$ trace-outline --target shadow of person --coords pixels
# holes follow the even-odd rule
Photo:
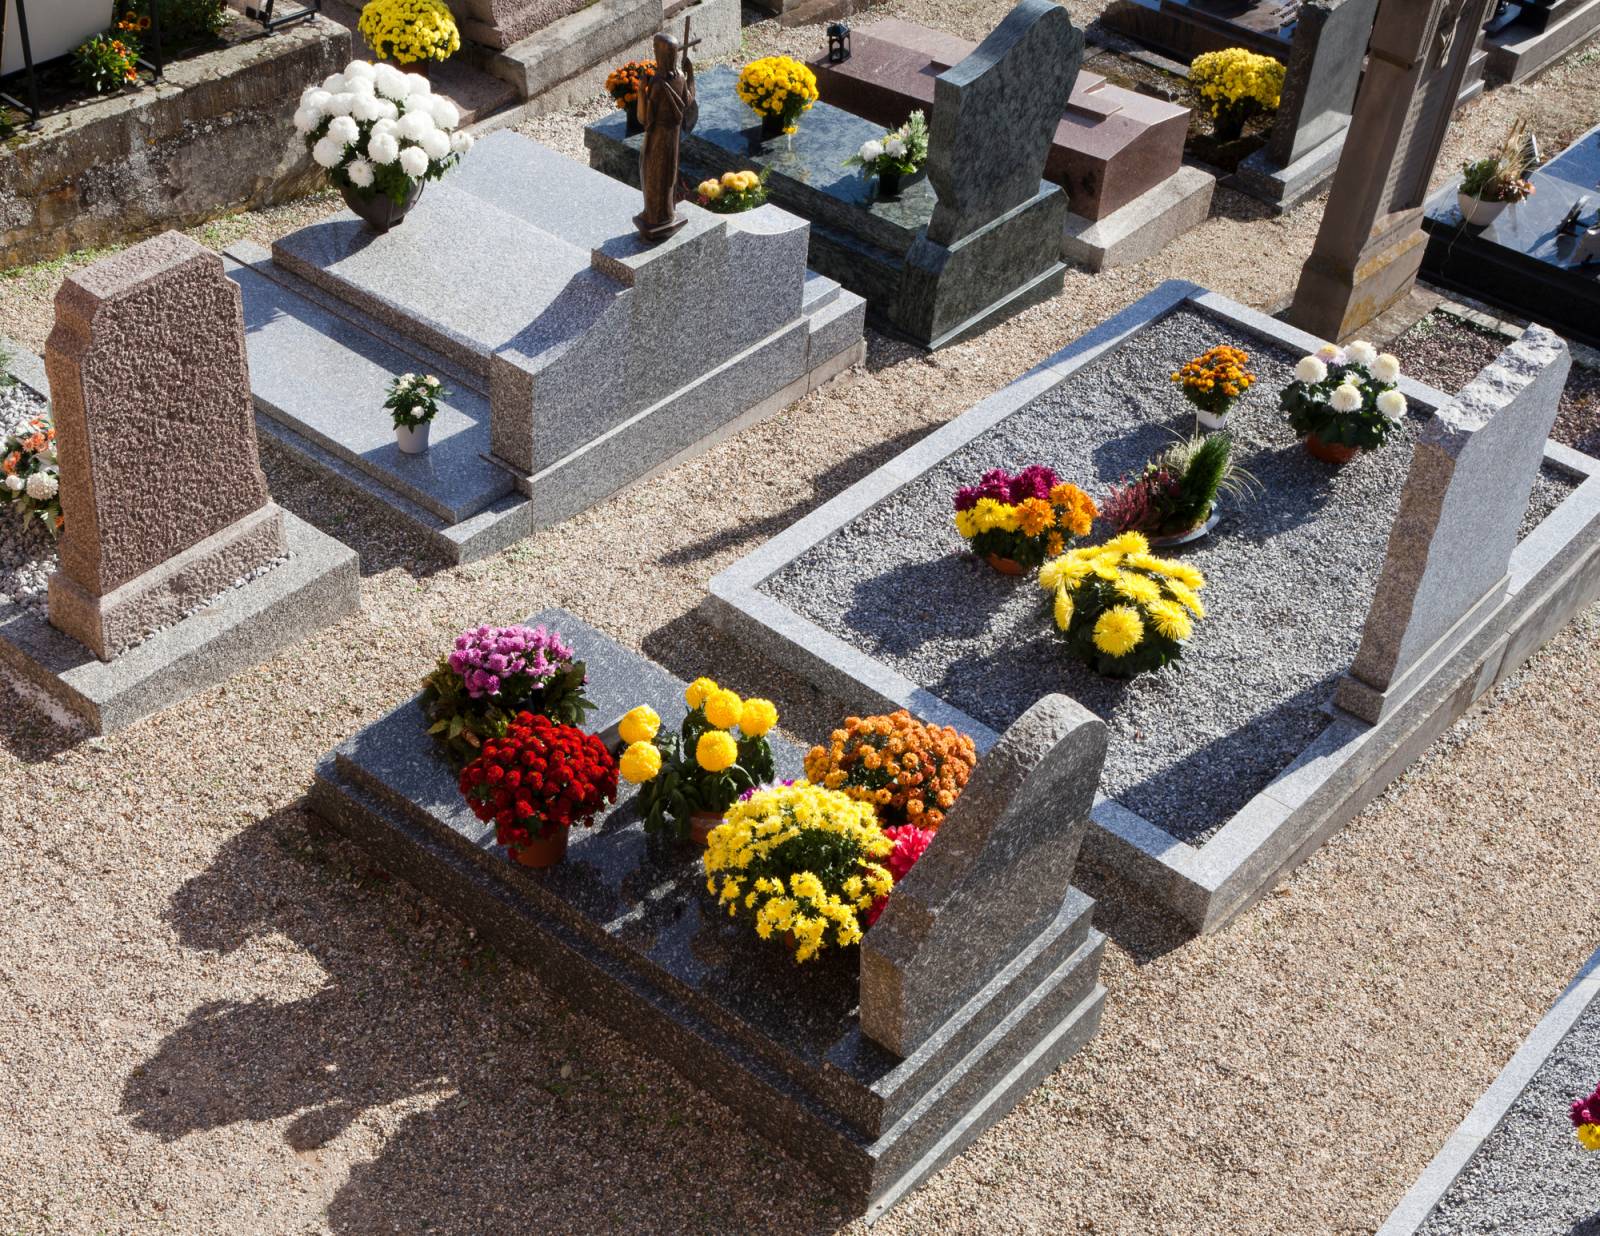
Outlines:
[[[385,874],[297,805],[272,814],[228,840],[209,868],[180,887],[163,917],[185,947],[218,954],[253,994],[199,1004],[125,1080],[121,1107],[136,1128],[166,1142],[239,1125],[281,1125],[250,1136],[280,1137],[302,1158],[353,1165],[326,1209],[331,1230],[352,1236],[384,1231],[448,1233],[704,1230],[708,1214],[731,1230],[834,1231],[847,1217],[825,1184],[742,1129],[736,1117],[677,1075],[547,993],[527,972],[498,961],[466,927]],[[326,977],[314,991],[284,999],[285,941],[313,958]],[[241,1153],[260,1153],[247,1139]]]

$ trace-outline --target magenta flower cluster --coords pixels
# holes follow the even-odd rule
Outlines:
[[[999,467],[986,472],[977,485],[959,487],[954,498],[955,509],[959,511],[974,508],[980,499],[987,498],[1003,504],[1017,505],[1030,498],[1048,501],[1051,491],[1058,483],[1058,477],[1050,467],[1035,464],[1024,468],[1014,475]]]
[[[1570,1112],[1572,1124],[1577,1127],[1587,1124],[1600,1125],[1600,1084],[1587,1098],[1572,1101]]]
[[[561,640],[560,635],[541,626],[532,629],[522,626],[494,627],[482,625],[465,631],[457,638],[448,659],[449,666],[462,680],[471,698],[497,695],[508,679],[525,675],[537,687],[573,660],[573,650]]]

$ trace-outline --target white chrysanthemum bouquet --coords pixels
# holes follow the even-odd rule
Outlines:
[[[1342,348],[1327,344],[1296,364],[1293,381],[1280,395],[1280,405],[1296,432],[1308,441],[1352,451],[1371,450],[1381,446],[1407,413],[1406,397],[1396,388],[1400,377],[1400,361],[1390,353],[1381,354],[1368,342],[1357,340]]]
[[[398,70],[389,64],[355,60],[319,85],[304,91],[293,121],[316,162],[342,192],[368,197],[384,196],[400,206],[418,185],[443,175],[472,147],[472,135],[458,130],[461,119],[458,109],[447,98],[434,94],[426,78]]]

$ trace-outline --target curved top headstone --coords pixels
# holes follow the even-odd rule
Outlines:
[[[860,1021],[863,1034],[902,1057],[908,1055],[1019,952],[1054,921],[1068,895],[1079,848],[1100,778],[1107,742],[1105,725],[1074,700],[1054,694],[1043,697],[1013,723],[983,758],[925,854],[895,890],[884,911],[861,945]]]
[[[936,78],[927,170],[939,200],[926,233],[931,240],[947,246],[1037,196],[1056,128],[1067,105],[1081,62],[1084,40],[1082,32],[1074,28],[1064,8],[1050,0],[1022,0],[969,56]]]

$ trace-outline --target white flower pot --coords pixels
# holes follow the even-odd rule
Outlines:
[[[1458,206],[1467,224],[1474,226],[1485,226],[1493,221],[1511,203],[1505,202],[1488,201],[1458,192]]]
[[[428,451],[431,420],[410,428],[396,425],[394,430],[398,449],[404,453],[418,455]]]
[[[1225,412],[1220,415],[1197,409],[1196,414],[1198,424],[1203,428],[1209,430],[1221,430],[1226,428],[1228,414]]]

